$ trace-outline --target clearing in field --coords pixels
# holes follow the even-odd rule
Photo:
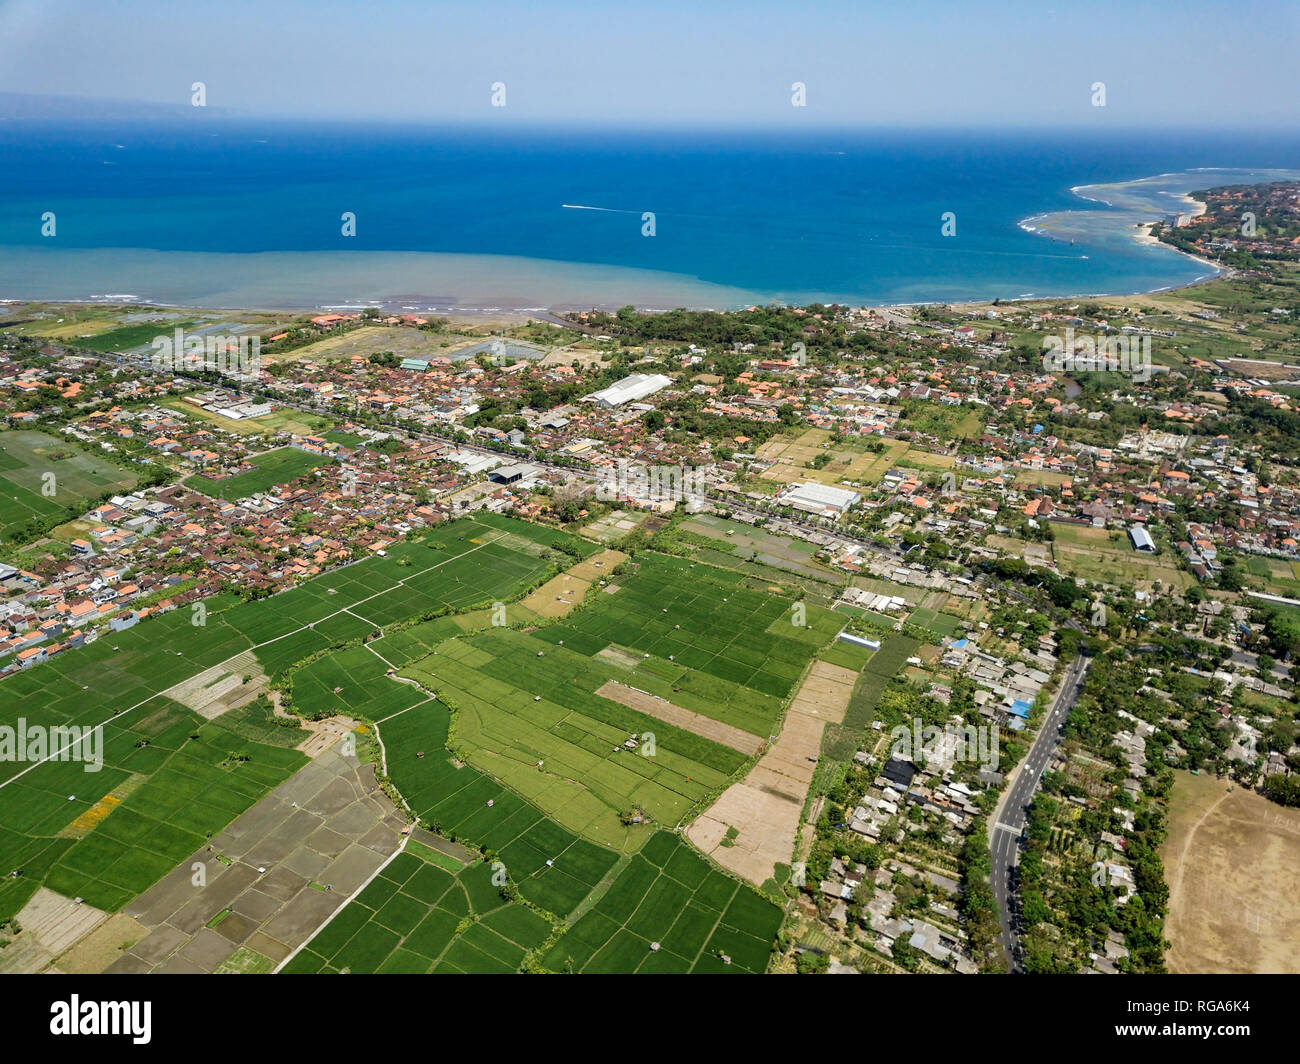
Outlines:
[[[813,666],[791,704],[777,740],[744,779],[728,788],[689,828],[686,835],[717,862],[759,886],[776,875],[776,865],[791,863],[802,809],[820,753],[823,731],[828,724],[839,724],[847,710],[857,676],[852,670],[819,661]]]
[[[542,618],[551,619],[565,616],[581,604],[592,584],[598,580],[606,579],[618,565],[627,560],[627,555],[607,548],[598,555],[582,561],[567,571],[556,576],[521,601],[523,607]]]
[[[774,461],[773,465],[761,474],[763,478],[784,484],[809,481],[832,486],[847,481],[863,484],[875,484],[907,451],[909,445],[904,441],[881,441],[886,447],[879,453],[867,449],[866,440],[854,440],[831,445],[829,432],[821,429],[808,429],[796,437],[782,436],[772,439],[759,448],[758,456]],[[829,453],[832,459],[820,469],[809,468],[809,461]]]
[[[252,651],[245,651],[160,693],[191,709],[208,720],[254,700],[265,689],[267,678]]]
[[[633,709],[645,715],[674,725],[750,756],[756,755],[763,745],[763,740],[746,732],[675,705],[662,698],[613,681],[608,681],[596,690],[596,694]]]
[[[1160,850],[1170,894],[1165,934],[1170,943],[1165,962],[1174,973],[1298,973],[1300,969],[1295,943],[1300,940],[1300,901],[1294,887],[1300,879],[1300,810],[1281,807],[1254,793],[1209,776],[1178,771],[1169,798],[1169,832]]]
[[[79,515],[88,501],[112,492],[129,491],[138,482],[134,474],[73,445],[41,432],[22,430],[0,433],[0,542],[31,522],[48,527]]]
[[[1053,523],[1051,527],[1055,538],[1051,545],[1052,554],[1058,566],[1067,574],[1105,583],[1128,582],[1141,589],[1149,590],[1157,579],[1166,587],[1185,587],[1195,582],[1195,578],[1179,569],[1169,555],[1153,555],[1131,549],[1127,536],[1122,532],[1085,526]]]

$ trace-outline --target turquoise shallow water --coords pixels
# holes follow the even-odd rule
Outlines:
[[[472,305],[508,307],[613,305],[726,307],[767,300],[883,303],[1144,291],[1192,282],[1210,271],[1182,255],[1133,241],[1134,225],[1177,209],[1183,193],[1212,185],[1290,176],[1300,169],[1300,136],[969,132],[811,134],[515,132],[214,122],[205,117],[167,124],[0,123],[0,298],[80,299],[124,295],[157,302],[238,306],[312,306],[384,302],[432,310]],[[43,213],[54,212],[56,236],[41,237]],[[344,212],[356,216],[355,236],[342,235]],[[949,213],[955,220],[955,236],[941,231]],[[646,211],[653,214],[654,235],[646,236]]]

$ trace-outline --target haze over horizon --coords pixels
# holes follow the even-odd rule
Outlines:
[[[161,0],[98,4],[78,0],[0,0],[0,92],[189,107],[192,83],[204,82],[208,108],[231,117],[487,124],[769,128],[779,130],[861,127],[1042,127],[1096,129],[1168,126],[1260,130],[1295,122],[1300,80],[1293,58],[1300,43],[1300,6],[1273,0],[1185,4],[1176,17],[1112,0],[1099,0],[1084,11],[1010,3],[994,14],[942,0],[907,7],[836,2],[810,13],[788,3],[718,4],[706,10],[675,0],[643,13],[570,0],[547,4],[454,2],[434,8],[407,0],[363,9],[331,0],[234,0],[179,9]],[[791,105],[795,82],[803,84],[807,106]],[[492,106],[492,86],[504,84],[505,106]],[[1096,82],[1105,84],[1106,106],[1093,106]],[[1249,63],[1219,62],[1229,55],[1250,56]]]

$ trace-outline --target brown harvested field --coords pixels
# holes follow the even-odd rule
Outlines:
[[[390,351],[402,358],[424,358],[447,357],[457,350],[481,341],[482,337],[462,336],[451,333],[432,333],[408,326],[364,326],[359,328],[327,336],[317,341],[281,354],[267,355],[266,362],[324,361],[349,358],[355,355],[368,356],[373,353]]]
[[[163,696],[178,702],[209,720],[213,719],[230,710],[253,702],[266,688],[269,680],[252,651],[243,651],[229,659],[175,685],[163,692]],[[250,677],[246,684],[244,676]]]
[[[1167,968],[1176,973],[1300,973],[1300,956],[1294,945],[1300,941],[1300,899],[1294,886],[1300,879],[1300,810],[1282,808],[1257,794],[1209,776],[1178,772],[1170,795],[1168,835],[1160,851],[1171,896],[1164,935],[1171,945],[1166,955]]]
[[[93,974],[101,972],[124,952],[133,946],[148,933],[148,929],[126,913],[118,913],[111,916],[82,939],[71,949],[57,960],[53,968],[59,972],[71,974]]]
[[[742,730],[685,709],[652,694],[612,681],[606,681],[595,693],[600,696],[657,719],[752,756],[762,748],[765,740]]]
[[[548,368],[558,365],[572,365],[575,361],[584,369],[590,366],[601,366],[605,364],[605,360],[610,351],[573,346],[557,348],[548,353],[537,365]]]
[[[29,974],[48,970],[54,959],[69,949],[109,918],[106,912],[45,888],[41,886],[17,915],[16,921],[20,931],[14,936],[0,935],[5,947],[0,952],[0,974]]]
[[[544,618],[551,619],[563,617],[581,603],[593,583],[602,578],[606,578],[617,566],[627,559],[627,554],[610,549],[606,549],[554,577],[522,600],[521,605],[526,609]]]
[[[1267,360],[1236,358],[1219,359],[1219,364],[1249,377],[1271,380],[1288,380],[1300,375],[1300,366]]]
[[[687,837],[721,865],[759,886],[775,875],[776,864],[791,864],[802,809],[821,749],[822,734],[826,724],[842,722],[858,675],[854,671],[819,661],[814,663],[789,706],[778,738],[743,780],[732,785],[688,828]],[[729,828],[738,832],[730,845],[724,845]]]
[[[768,441],[757,450],[758,455],[776,463],[761,474],[763,479],[782,483],[813,482],[833,486],[844,480],[875,483],[907,452],[909,444],[902,441],[888,441],[885,451],[879,454],[846,447],[831,448],[832,460],[821,469],[807,469],[807,463],[826,449],[822,446],[830,441],[830,432],[819,429],[808,429],[797,437],[781,436]]]

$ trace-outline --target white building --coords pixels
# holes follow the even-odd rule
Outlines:
[[[671,379],[661,374],[634,374],[606,388],[585,396],[583,401],[591,401],[606,409],[613,409],[626,403],[643,399],[671,384]]]
[[[780,501],[794,508],[820,516],[839,517],[860,499],[860,494],[856,491],[814,483],[792,484],[782,495]]]
[[[1146,529],[1140,525],[1132,525],[1128,532],[1134,550],[1150,552],[1155,553],[1155,543]]]

